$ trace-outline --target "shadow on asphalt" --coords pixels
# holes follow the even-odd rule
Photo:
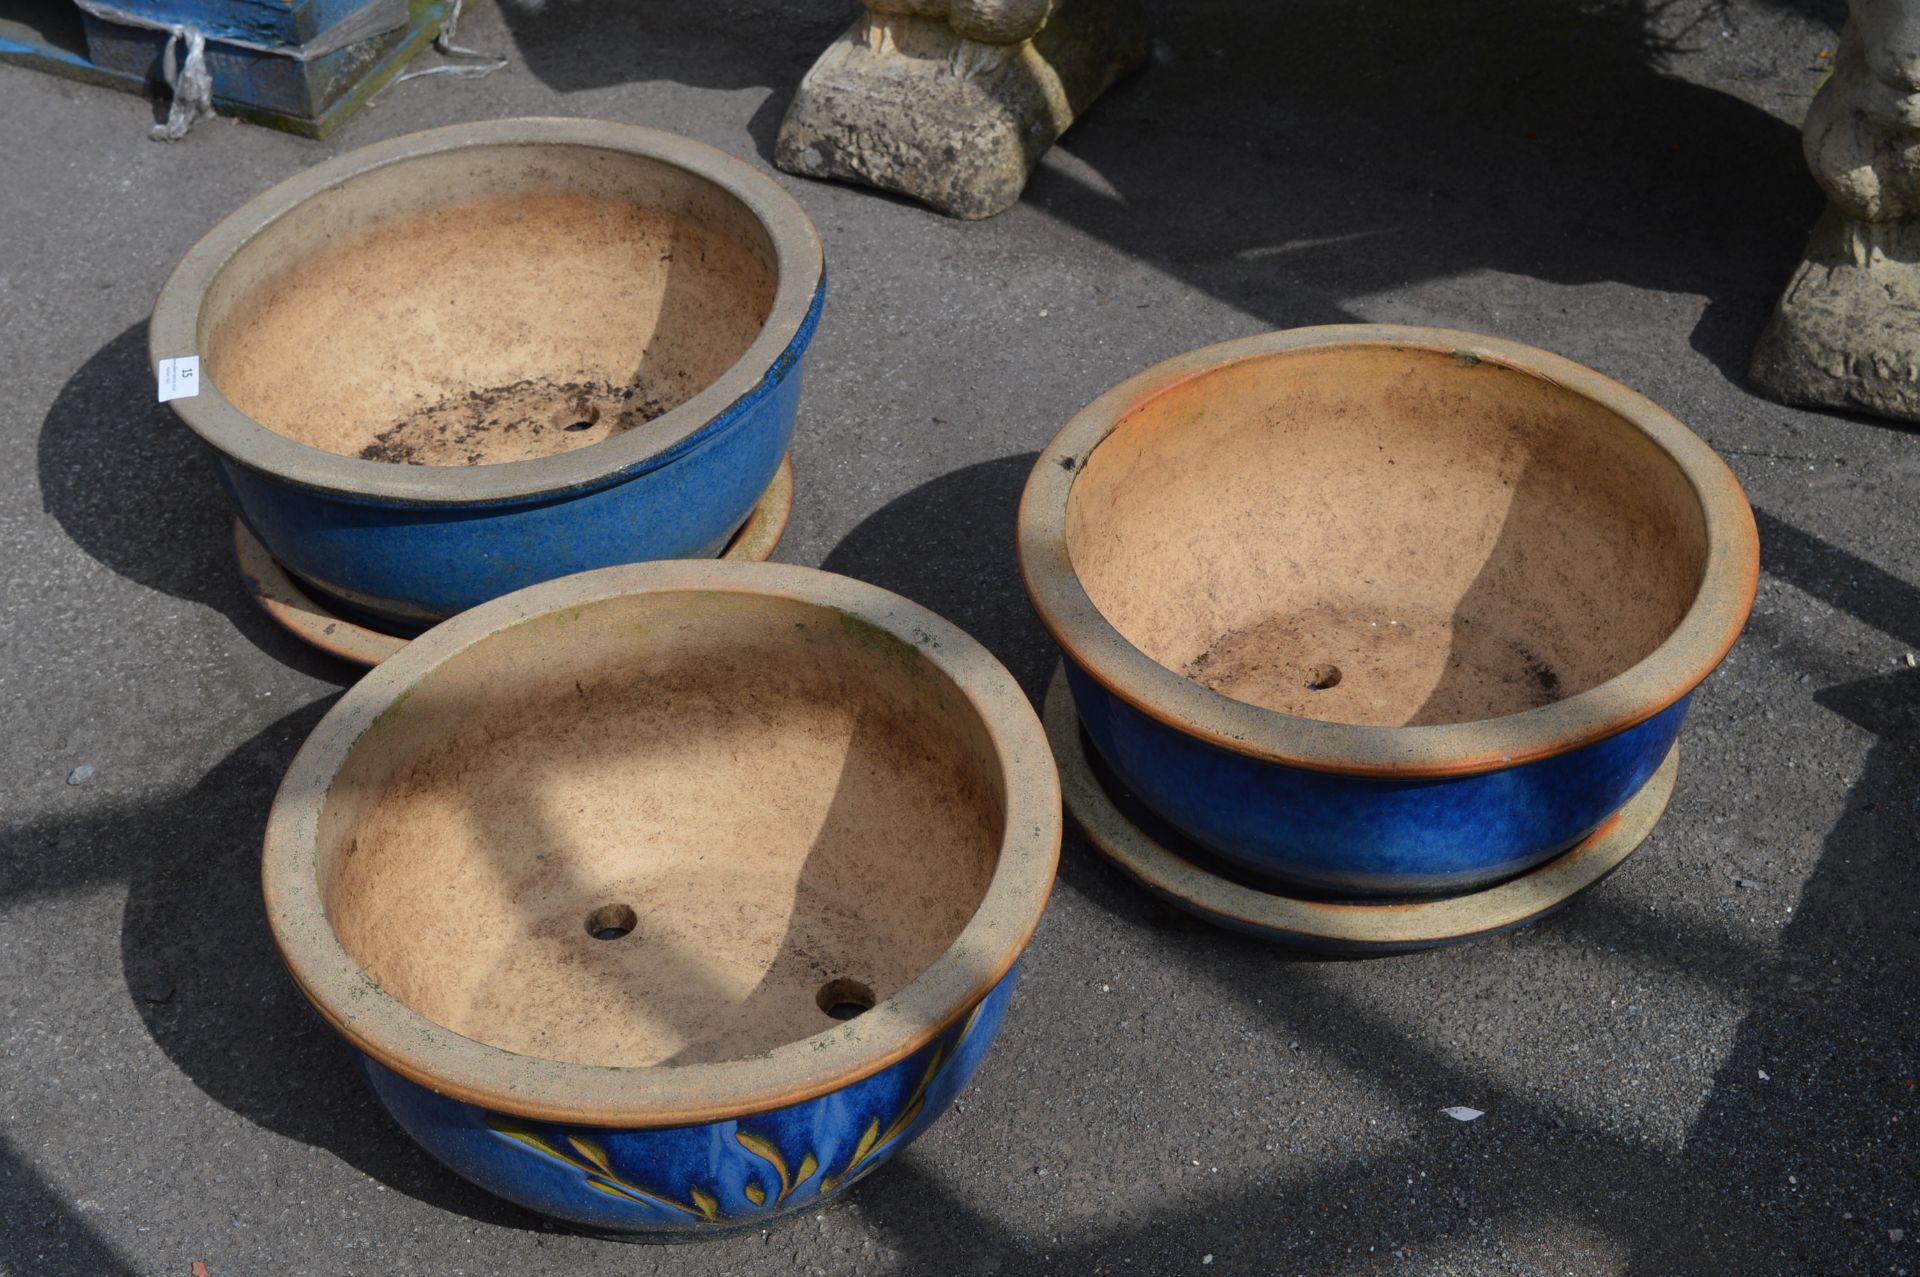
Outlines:
[[[909,598],[946,618],[983,643],[1012,673],[1038,711],[1060,655],[1028,601],[1019,571],[1016,548],[1016,516],[1025,483],[1039,453],[1018,454],[960,468],[902,494],[854,527],[821,563],[823,569],[870,582]],[[1134,888],[1076,836],[1069,839],[1060,866],[1060,878],[1107,910],[1143,925],[1210,932],[1207,928]]]
[[[121,577],[179,599],[221,612],[254,646],[308,676],[343,686],[363,672],[326,656],[287,634],[268,619],[239,577],[231,538],[232,510],[207,449],[156,397],[147,358],[147,325],[143,322],[126,330],[85,362],[61,389],[44,420],[38,442],[38,479],[44,507],[83,551]]]
[[[1058,654],[1029,605],[1019,573],[1015,546],[1017,506],[1037,453],[1025,453],[960,468],[920,486],[888,503],[849,532],[820,565],[823,569],[863,580],[907,597],[946,618],[982,642],[1007,666],[1036,705],[1040,702]]]
[[[1683,933],[1612,905],[1603,890],[1536,927],[1572,946],[1613,948],[1754,1000],[1684,1148],[1669,1151],[1597,1125],[1452,1061],[1333,985],[1321,968],[1247,939],[1169,921],[1083,847],[1068,858],[1074,890],[1149,932],[1180,932],[1156,947],[1209,996],[1236,1002],[1410,1109],[1441,1095],[1473,1095],[1507,1131],[1492,1158],[1477,1123],[1422,1151],[1422,1163],[1453,1197],[1454,1211],[1409,1210],[1403,1152],[1253,1184],[1223,1181],[1202,1199],[1169,1191],[1166,1207],[1118,1218],[1096,1243],[1041,1251],[969,1209],[913,1151],[860,1188],[863,1212],[908,1260],[944,1271],[1100,1270],[1157,1237],[1202,1247],[1229,1228],[1243,1237],[1287,1233],[1292,1267],[1330,1270],[1381,1237],[1420,1252],[1495,1218],[1539,1219],[1543,1211],[1604,1231],[1643,1274],[1816,1269],[1831,1256],[1805,1254],[1798,1212],[1841,1205],[1783,1189],[1787,1176],[1828,1164],[1842,1143],[1865,1255],[1891,1262],[1878,1204],[1902,1202],[1917,1168],[1892,1138],[1886,1115],[1911,1108],[1910,1065],[1895,1026],[1920,1015],[1911,841],[1915,821],[1911,777],[1920,771],[1920,682],[1905,670],[1819,690],[1815,699],[1877,737],[1778,952],[1696,927]],[[164,1054],[211,1099],[265,1129],[327,1151],[393,1190],[473,1220],[523,1230],[544,1225],[442,1170],[394,1128],[356,1075],[349,1052],[301,1000],[275,956],[257,893],[257,855],[267,809],[285,767],[330,700],[286,716],[234,751],[185,796],[7,830],[0,898],[13,900],[75,889],[68,863],[105,864],[89,876],[127,879],[121,955],[129,995]],[[913,490],[853,529],[827,562],[919,599],[976,632],[1036,693],[1053,657],[1012,572],[1012,517],[1031,454],[964,468]],[[1920,647],[1920,590],[1764,511],[1760,520],[1770,573]],[[85,1255],[87,1271],[119,1272],[91,1229],[14,1158],[0,1158],[10,1197],[37,1215],[32,1233],[0,1231],[0,1259]],[[1086,1086],[1101,1086],[1114,1060],[1083,1061]],[[967,527],[1004,529],[980,551]],[[1755,1110],[1764,1111],[1770,1139],[1755,1143]],[[106,857],[69,853],[106,846]]]
[[[1115,88],[1066,137],[1071,156],[1098,174],[1103,189],[1056,165],[1038,170],[1025,198],[1065,221],[1278,327],[1321,321],[1327,301],[1363,311],[1366,298],[1461,274],[1517,275],[1569,286],[1609,282],[1708,299],[1691,344],[1736,383],[1821,202],[1793,127],[1734,97],[1662,73],[1656,61],[1673,46],[1649,34],[1658,0],[1594,4],[1372,0],[1365,4],[1259,5],[1223,0],[1160,17],[1163,62]],[[1507,330],[1499,321],[1499,282],[1487,281],[1484,329],[1551,347],[1551,331]],[[1721,21],[1702,5],[1702,19],[1679,43],[1718,41]],[[1838,23],[1838,5],[1816,6]]]
[[[514,39],[513,57],[550,89],[566,94],[587,92],[633,82],[666,80],[700,88],[734,90],[768,87],[772,91],[746,127],[762,160],[771,166],[778,127],[798,83],[812,63],[855,15],[853,4],[720,6],[706,0],[637,4],[629,0],[500,0],[499,9]]]
[[[1705,982],[1751,1004],[1683,1147],[1672,1151],[1611,1131],[1453,1062],[1333,985],[1315,962],[1175,915],[1126,882],[1071,832],[1061,876],[1075,891],[1145,935],[1158,935],[1157,956],[1180,964],[1207,1000],[1239,1001],[1249,1019],[1273,1019],[1275,1036],[1299,1038],[1412,1111],[1439,1095],[1472,1095],[1509,1130],[1492,1157],[1473,1126],[1420,1153],[1421,1163],[1452,1195],[1454,1212],[1413,1209],[1405,1187],[1407,1152],[1257,1184],[1223,1183],[1200,1203],[1169,1182],[1166,1207],[1118,1216],[1094,1245],[1038,1247],[973,1210],[912,1150],[861,1188],[862,1209],[914,1272],[1120,1271],[1122,1260],[1176,1236],[1195,1253],[1237,1237],[1288,1236],[1286,1271],[1344,1271],[1358,1248],[1383,1240],[1421,1255],[1493,1220],[1556,1217],[1603,1232],[1645,1277],[1783,1270],[1836,1271],[1834,1254],[1806,1252],[1804,1211],[1857,1212],[1860,1254],[1886,1272],[1898,1257],[1884,1230],[1920,1167],[1897,1147],[1887,1115],[1911,1108],[1911,1062],[1894,1026],[1920,1016],[1920,941],[1911,855],[1920,759],[1920,677],[1903,670],[1818,691],[1816,702],[1877,736],[1777,951],[1702,920],[1677,929],[1598,890],[1531,928],[1577,948],[1619,950],[1667,978]],[[966,527],[1009,528],[1033,453],[957,470],[904,495],[855,528],[825,566],[864,576],[944,612],[986,642],[1036,697],[1055,652],[1025,603],[1007,544],[969,551]],[[1920,648],[1920,589],[1762,510],[1763,560],[1770,574]],[[1789,1186],[1839,1155],[1857,1168],[1844,1203]],[[1098,1086],[1112,1062],[1093,1061],[1083,1085]],[[1793,653],[1792,668],[1820,669],[1817,656]],[[1756,1112],[1764,1112],[1769,1140],[1755,1144]],[[1874,953],[1868,968],[1836,960]]]
[[[1112,88],[1067,134],[1062,147],[1077,163],[1036,169],[1025,202],[1277,327],[1352,319],[1369,297],[1467,273],[1513,274],[1570,286],[1610,282],[1707,299],[1691,345],[1740,385],[1752,347],[1822,205],[1794,127],[1737,98],[1664,73],[1665,55],[1719,41],[1733,11],[1707,2],[1676,37],[1652,34],[1674,7],[1663,0],[1480,0],[1440,6],[1421,0],[1283,6],[1214,0],[1148,6],[1159,52],[1146,68]],[[630,3],[625,0],[501,0],[518,59],[545,84],[565,94],[658,79],[717,89],[771,88],[748,128],[765,161],[796,83],[856,10],[849,5]],[[1782,0],[1777,5],[1839,26],[1842,0]],[[1492,282],[1485,330],[1551,346],[1552,332],[1505,330]]]
[[[465,1183],[428,1158],[390,1121],[360,1077],[352,1053],[301,997],[280,962],[266,923],[259,887],[260,846],[272,798],[293,755],[335,698],[327,697],[278,720],[231,753],[190,791],[169,802],[97,807],[80,818],[7,829],[0,845],[0,901],[13,902],[82,888],[66,870],[69,863],[87,863],[91,880],[123,876],[127,886],[120,947],[128,995],[149,1034],[171,1062],[210,1099],[268,1131],[326,1151],[391,1189],[475,1220],[523,1229],[545,1228],[541,1221]],[[71,1216],[47,1226],[84,1244],[85,1222]],[[9,1265],[0,1249],[0,1272],[40,1272],[34,1264]]]
[[[7,1208],[0,1220],[0,1274],[69,1273],[101,1277],[132,1277],[134,1272],[56,1190],[44,1182],[25,1160],[15,1155],[4,1136],[0,1134],[0,1201]]]
[[[1791,128],[1751,105],[1660,74],[1637,7],[1385,3],[1288,11],[1225,2],[1159,16],[1175,59],[1120,86],[1069,135],[1068,146],[1112,191],[1043,168],[1026,197],[1052,214],[1278,326],[1331,315],[1355,299],[1465,272],[1511,273],[1568,285],[1613,281],[1709,299],[1691,343],[1735,382],[1819,204]],[[1886,1119],[1911,1105],[1901,1027],[1920,1015],[1912,839],[1920,722],[1915,676],[1900,671],[1825,688],[1814,699],[1876,737],[1777,951],[1756,952],[1733,935],[1679,934],[1613,907],[1604,890],[1541,924],[1579,945],[1605,944],[1754,998],[1685,1147],[1671,1154],[1592,1126],[1519,1093],[1500,1094],[1273,949],[1199,928],[1174,959],[1221,997],[1286,1007],[1284,1028],[1406,1104],[1444,1092],[1487,1096],[1494,1119],[1529,1131],[1488,1161],[1475,1126],[1461,1126],[1433,1169],[1453,1176],[1458,1229],[1556,1210],[1609,1233],[1644,1274],[1831,1270],[1834,1254],[1800,1254],[1799,1210],[1841,1208],[1786,1195],[1787,1174],[1850,1157],[1860,1235],[1859,1270],[1889,1272],[1896,1261],[1877,1212],[1910,1198],[1916,1167]],[[529,1229],[536,1223],[437,1167],[392,1127],[353,1071],[347,1051],[299,998],[274,956],[257,895],[257,845],[274,786],[324,702],[279,720],[177,800],[7,830],[0,896],[66,891],[63,844],[108,842],[130,886],[121,942],[127,986],[154,1041],[206,1095],[264,1128],[328,1151],[397,1191],[476,1220]],[[61,391],[40,438],[40,475],[48,509],[87,552],[122,576],[223,613],[278,660],[321,662],[260,617],[231,568],[225,502],[196,442],[151,397],[141,326],[102,349]],[[1298,1179],[1231,1185],[1118,1220],[1095,1248],[1039,1254],[969,1208],[912,1152],[859,1189],[865,1212],[911,1263],[939,1271],[1115,1268],[1134,1238],[1285,1231],[1299,1271],[1331,1270],[1391,1228],[1400,1244],[1437,1244],[1439,1212],[1408,1210],[1399,1161],[1358,1161]],[[1037,701],[1054,658],[1012,564],[1013,517],[1031,454],[962,469],[905,494],[855,528],[823,565],[914,597],[983,639]],[[555,0],[542,11],[503,5],[526,65],[562,92],[663,77],[715,87],[775,86],[752,129],[764,156],[790,87],[845,21],[844,11],[768,9],[773,27],[745,26],[715,7]],[[1920,590],[1764,511],[1759,516],[1768,573],[1918,648]],[[91,1272],[121,1272],[85,1223],[0,1147],[8,1196],[46,1210],[36,1235],[0,1232],[0,1267],[32,1271],[54,1237]],[[1070,882],[1128,921],[1177,928],[1083,849]],[[1773,1137],[1755,1145],[1758,1109]]]

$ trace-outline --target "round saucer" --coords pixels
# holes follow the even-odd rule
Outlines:
[[[1047,694],[1043,721],[1060,770],[1063,800],[1095,848],[1156,896],[1213,924],[1314,952],[1344,955],[1405,953],[1462,942],[1519,927],[1560,907],[1615,869],[1646,839],[1665,810],[1678,774],[1677,745],[1639,792],[1596,831],[1557,858],[1506,882],[1460,895],[1380,901],[1331,901],[1291,896],[1231,879],[1202,866],[1207,857],[1165,834],[1148,832],[1124,811],[1105,785],[1111,779],[1084,739],[1063,670],[1057,670]]]
[[[385,633],[335,614],[309,594],[272,556],[237,516],[233,525],[235,553],[244,582],[271,618],[294,636],[342,660],[371,668],[405,647],[409,639]],[[790,454],[782,462],[754,510],[718,558],[739,561],[764,561],[771,557],[790,519],[794,498],[794,478]]]

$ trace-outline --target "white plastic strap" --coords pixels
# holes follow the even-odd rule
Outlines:
[[[196,120],[213,116],[211,74],[205,58],[206,38],[199,30],[180,25],[171,30],[162,55],[162,68],[172,93],[167,121],[154,125],[149,135],[155,140],[172,142],[184,138]],[[174,66],[175,47],[185,44],[185,55],[177,71]]]
[[[410,70],[397,77],[394,83],[412,79],[443,75],[469,77],[485,76],[505,66],[507,58],[454,44],[458,22],[461,16],[464,0],[448,0],[447,12],[434,43],[435,50],[445,57],[466,60],[464,64],[445,64]]]
[[[161,56],[162,73],[172,92],[167,122],[154,126],[150,135],[156,140],[173,142],[184,138],[196,120],[213,116],[211,72],[206,59],[207,34],[189,24],[165,22],[97,0],[73,0],[77,7],[103,21],[136,28],[167,32],[168,39]],[[309,43],[297,46],[269,45],[237,38],[214,37],[214,44],[307,62],[406,25],[409,15],[407,0],[371,0]],[[182,45],[185,51],[176,69],[176,49]],[[454,0],[453,9],[457,13],[459,0]]]

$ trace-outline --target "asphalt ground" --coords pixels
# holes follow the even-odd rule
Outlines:
[[[413,128],[518,114],[596,115],[681,131],[764,167],[791,87],[851,13],[843,2],[557,0],[469,14],[464,41],[511,58],[496,76],[403,83],[323,144],[220,119],[170,147],[146,139],[155,109],[141,99],[0,65],[0,697],[0,1271],[10,1275],[470,1273],[1898,1274],[1920,1266],[1915,853],[1920,837],[1920,443],[1912,426],[1778,407],[1745,386],[1745,358],[1820,206],[1796,133],[1843,14],[1837,3],[1154,2],[1155,60],[1104,98],[1045,161],[1017,209],[968,225],[875,193],[778,176],[821,228],[832,278],[796,440],[798,505],[778,558],[860,576],[918,599],[985,640],[1037,699],[1054,659],[1014,573],[1013,508],[1034,453],[1078,406],[1135,370],[1190,347],[1273,328],[1357,319],[1455,326],[1535,343],[1602,370],[1674,411],[1730,460],[1759,514],[1765,572],[1747,635],[1695,701],[1671,810],[1624,869],[1562,913],[1517,934],[1418,957],[1311,962],[1168,915],[1069,835],[1060,881],[999,1043],[955,1110],[842,1204],[773,1229],[696,1247],[628,1247],[562,1233],[443,1172],[393,1128],[275,960],[257,899],[257,844],[273,788],[299,742],[355,673],[299,646],[260,615],[233,570],[226,507],[199,447],[152,398],[144,322],[163,275],[202,232],[252,194],[326,156]]]

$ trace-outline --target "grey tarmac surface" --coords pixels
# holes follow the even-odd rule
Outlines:
[[[919,599],[979,635],[1038,697],[1053,659],[1013,571],[1012,513],[1031,455],[1077,407],[1130,372],[1185,348],[1276,327],[1357,319],[1460,326],[1539,344],[1601,369],[1670,408],[1731,460],[1759,512],[1766,570],[1748,634],[1695,701],[1673,806],[1643,850],[1590,895],[1533,929],[1459,949],[1373,962],[1308,962],[1168,916],[1069,836],[1061,879],[1001,1038],[968,1094],[917,1144],[838,1207],[707,1247],[627,1247],[560,1233],[443,1173],[393,1129],[276,963],[257,904],[256,844],[276,781],[300,740],[353,674],[287,639],[254,610],[232,567],[223,501],[204,457],[151,394],[143,323],[163,274],[204,229],[258,190],[325,156],[412,128],[512,114],[600,115],[682,131],[765,167],[786,95],[851,12],[840,0],[549,0],[544,7],[476,8],[461,35],[512,60],[493,78],[403,83],[325,144],[215,120],[171,148],[146,140],[154,109],[140,99],[0,65],[0,696],[0,1271],[11,1277],[141,1274],[563,1274],[1888,1274],[1920,1269],[1915,859],[1920,799],[1920,438],[1912,427],[1776,407],[1744,387],[1747,354],[1820,206],[1795,131],[1843,13],[1837,4],[1157,0],[1155,61],[1089,111],[1006,216],[966,225],[857,189],[782,178],[827,240],[832,284],[797,439],[798,504],[779,558],[861,576]]]

